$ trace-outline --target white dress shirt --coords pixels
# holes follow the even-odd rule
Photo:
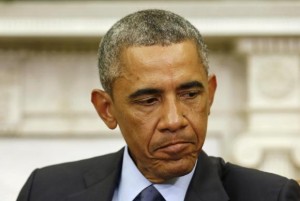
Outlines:
[[[128,152],[128,147],[125,148],[123,159],[123,163],[121,172],[121,176],[119,186],[115,189],[112,201],[131,201],[145,188],[152,184],[151,182],[146,179],[138,169],[130,156]],[[161,184],[154,184],[155,188],[159,191],[166,201],[183,201],[185,197],[186,192],[193,175],[195,167],[189,174],[179,177],[173,179],[165,183]]]

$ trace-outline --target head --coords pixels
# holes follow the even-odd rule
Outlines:
[[[129,15],[123,18],[112,26],[111,28],[102,39],[100,45],[98,55],[98,60],[99,74],[102,86],[106,92],[111,93],[112,91],[112,86],[116,78],[119,77],[122,72],[122,65],[120,60],[120,56],[123,50],[129,47],[138,46],[150,46],[157,45],[166,46],[188,40],[192,40],[196,45],[199,57],[206,71],[209,69],[207,55],[207,49],[202,37],[198,30],[189,22],[180,16],[170,12],[162,10],[144,10]]]
[[[104,90],[92,90],[92,101],[99,115],[109,128],[115,129],[118,125],[129,148],[129,152],[136,165],[146,178],[155,183],[161,183],[173,178],[189,173],[193,168],[203,145],[205,139],[208,119],[216,87],[216,79],[214,75],[208,75],[208,65],[205,45],[200,34],[195,27],[178,15],[163,10],[145,10],[127,16],[116,23],[107,33],[100,44],[99,53],[99,69],[101,82]]]

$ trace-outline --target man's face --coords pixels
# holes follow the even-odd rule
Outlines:
[[[124,50],[121,56],[122,68],[122,75],[116,79],[113,85],[113,100],[111,104],[111,108],[112,114],[117,123],[128,146],[130,154],[139,169],[147,179],[155,183],[160,183],[172,178],[184,175],[190,172],[193,168],[204,143],[206,133],[208,116],[213,99],[216,83],[215,75],[208,77],[200,60],[194,43],[190,41],[184,42],[167,46],[153,46],[131,47]]]

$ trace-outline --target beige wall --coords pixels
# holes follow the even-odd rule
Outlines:
[[[126,14],[138,9],[154,7],[169,9],[187,17],[204,35],[210,49],[210,70],[218,76],[218,89],[209,124],[208,136],[205,149],[209,154],[221,156],[229,161],[243,165],[281,174],[293,178],[300,178],[300,47],[300,5],[299,1],[253,2],[194,2],[141,2],[137,3],[83,2],[73,2],[39,3],[35,2],[23,3],[0,4],[0,145],[1,162],[0,187],[0,197],[6,201],[13,200],[30,172],[35,168],[59,162],[76,160],[118,150],[124,143],[118,130],[110,132],[97,116],[90,102],[90,91],[100,86],[97,74],[97,48],[101,35],[118,19]]]

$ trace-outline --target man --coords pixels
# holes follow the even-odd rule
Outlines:
[[[125,148],[116,153],[76,162],[62,164],[35,170],[23,188],[17,201],[82,201],[111,200],[115,201],[150,200],[180,201],[184,200],[219,201],[285,201],[300,201],[300,189],[295,181],[271,174],[244,168],[224,162],[221,158],[208,157],[202,150],[206,134],[207,123],[217,84],[215,75],[210,75],[208,71],[207,50],[200,34],[195,27],[181,17],[170,12],[159,10],[144,10],[125,17],[115,24],[107,33],[102,40],[99,50],[99,74],[104,91],[99,89],[93,90],[91,99],[100,117],[110,129],[115,129],[118,125],[127,144]]]

